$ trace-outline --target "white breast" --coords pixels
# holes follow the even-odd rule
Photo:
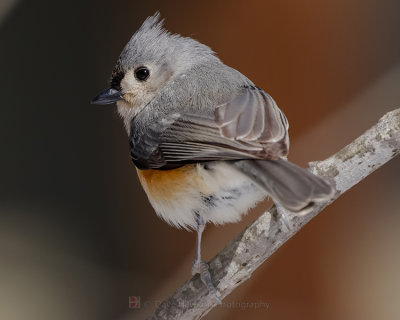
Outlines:
[[[157,173],[158,177],[144,177],[144,174],[139,172],[139,177],[151,203],[158,215],[168,223],[177,227],[192,228],[196,228],[195,215],[196,212],[204,217],[205,222],[211,222],[215,224],[221,224],[229,222],[235,222],[241,219],[242,215],[244,214],[266,196],[265,191],[255,185],[243,174],[235,168],[224,162],[211,162],[206,164],[189,165],[181,168],[178,173],[169,174],[176,177],[173,182],[165,183],[165,174]]]
[[[204,181],[214,191],[211,193],[212,201],[209,206],[202,204],[202,209],[199,213],[203,216],[204,220],[216,224],[220,224],[239,221],[242,217],[249,209],[254,207],[258,202],[264,199],[267,195],[264,190],[252,183],[247,176],[225,162],[219,162],[211,165],[211,169],[207,170],[202,166],[198,166],[199,174],[203,177]],[[208,203],[203,200],[206,205]]]

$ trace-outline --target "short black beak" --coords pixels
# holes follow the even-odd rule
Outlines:
[[[102,105],[111,104],[122,99],[123,99],[122,94],[121,92],[115,89],[111,88],[107,88],[107,89],[99,93],[91,102],[91,104]]]

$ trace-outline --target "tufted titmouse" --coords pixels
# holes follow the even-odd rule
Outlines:
[[[272,198],[282,214],[282,207],[292,212],[307,213],[316,203],[332,196],[332,187],[321,178],[285,160],[289,148],[288,121],[273,99],[265,92],[240,73],[222,63],[210,48],[192,39],[169,33],[164,29],[158,13],[147,19],[124,48],[112,73],[110,88],[106,89],[93,99],[92,103],[101,105],[116,103],[129,137],[132,159],[136,167],[140,181],[152,205],[159,216],[173,226],[197,229],[196,253],[192,269],[192,274],[199,273],[211,293],[219,301],[208,270],[208,265],[201,258],[200,250],[201,236],[207,222],[218,224],[237,221],[252,207],[267,196]]]

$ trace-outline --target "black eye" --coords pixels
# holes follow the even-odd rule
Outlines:
[[[146,81],[150,74],[150,71],[145,67],[139,67],[139,68],[135,70],[135,77],[140,81]]]

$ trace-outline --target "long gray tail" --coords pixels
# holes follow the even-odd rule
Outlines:
[[[307,170],[300,167],[286,160],[281,159],[277,160],[243,160],[234,162],[233,165],[245,174],[257,184],[267,191],[270,197],[281,205],[286,209],[293,212],[306,213],[305,211],[312,208],[315,203],[321,201],[329,199],[333,194],[333,189],[324,179],[313,174]]]

